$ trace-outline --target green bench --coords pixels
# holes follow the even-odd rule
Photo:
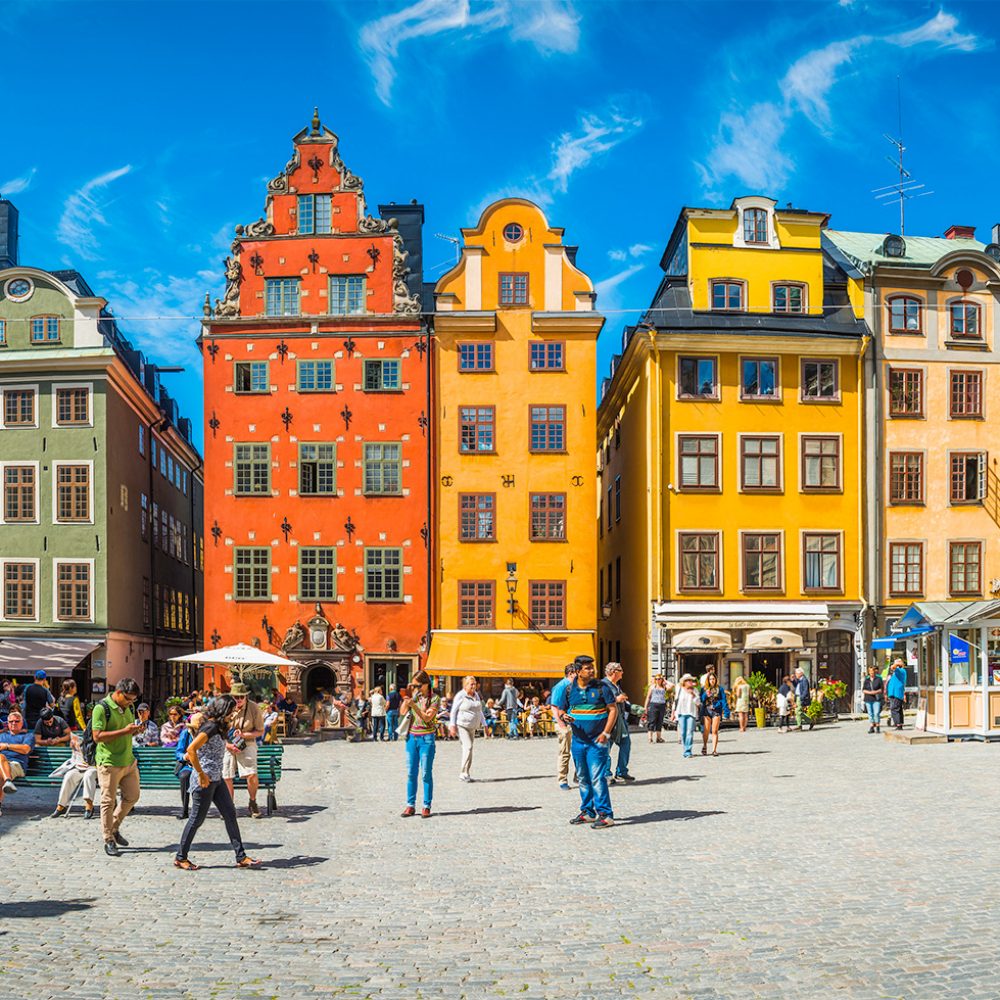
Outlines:
[[[177,763],[173,747],[137,747],[135,753],[139,769],[141,788],[155,790],[175,790],[179,788],[179,780],[174,771]],[[70,752],[68,745],[36,747],[29,758],[24,778],[18,779],[17,784],[23,787],[60,787],[62,777],[51,777],[51,772],[68,759]],[[258,774],[259,786],[267,792],[267,815],[271,815],[278,809],[274,790],[281,779],[283,752],[283,745],[276,744],[258,747]],[[237,777],[233,787],[246,788],[246,779]]]

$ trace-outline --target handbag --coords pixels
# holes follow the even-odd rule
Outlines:
[[[408,736],[411,724],[411,713],[408,712],[400,722],[396,728],[396,734],[403,737]]]

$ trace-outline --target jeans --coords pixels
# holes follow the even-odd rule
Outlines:
[[[375,716],[373,715],[371,719],[372,733],[373,740],[385,739],[386,723],[386,716]]]
[[[183,832],[176,856],[178,860],[186,860],[196,832],[203,823],[213,802],[223,819],[237,862],[242,861],[246,856],[238,825],[235,807],[227,786],[224,780],[210,781],[208,787],[202,788],[195,777],[192,792],[192,811]]]
[[[189,816],[189,797],[191,789],[190,786],[193,771],[191,767],[185,767],[180,771],[178,776],[179,780],[182,811],[182,816],[185,818]]]
[[[889,701],[890,713],[892,725],[902,728],[903,724],[903,707],[904,703],[903,699],[894,697],[889,697]]]
[[[631,736],[627,731],[619,745],[619,751],[617,765],[615,772],[615,777],[622,778],[628,775],[628,766],[630,758],[631,748]]]
[[[508,724],[508,738],[516,738],[518,735],[518,726],[519,718],[517,710],[511,711],[507,710]]]
[[[420,735],[409,734],[406,739],[406,748],[408,767],[407,792],[407,805],[415,808],[417,791],[418,775],[422,769],[423,775],[424,808],[430,808],[433,794],[433,764],[436,748],[436,739],[434,734]]]
[[[596,815],[601,816],[614,817],[609,793],[607,780],[610,769],[610,750],[607,744],[592,744],[579,741],[574,734],[572,742],[572,755],[578,776],[581,799],[581,813],[592,817]]]
[[[400,721],[399,716],[399,711],[390,709],[386,713],[388,737],[390,741],[397,741],[399,737],[396,731]]]
[[[865,705],[870,721],[873,726],[879,726],[882,709],[882,702],[878,700],[866,701]]]
[[[690,715],[679,715],[677,718],[677,723],[683,746],[683,757],[692,757],[692,749],[695,717]]]

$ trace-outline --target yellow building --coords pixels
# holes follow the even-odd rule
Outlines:
[[[594,311],[595,293],[590,279],[574,265],[576,248],[562,244],[563,229],[550,227],[538,205],[511,197],[488,206],[475,228],[463,230],[462,259],[437,283],[433,367],[435,392],[433,455],[436,530],[432,531],[437,574],[433,598],[433,632],[428,664],[430,673],[534,679],[538,688],[563,674],[563,667],[580,653],[595,655],[596,593],[596,488],[594,467],[596,343],[604,318]]]
[[[699,675],[714,664],[727,687],[734,676],[762,670],[774,681],[801,665],[812,679],[834,676],[855,687],[865,648],[863,604],[864,557],[862,359],[867,341],[858,305],[852,305],[846,275],[820,246],[826,215],[777,207],[770,199],[746,196],[727,209],[686,208],[680,214],[661,262],[665,274],[642,323],[624,332],[622,351],[603,387],[597,425],[602,504],[599,528],[600,658],[622,660],[632,698],[640,697],[651,673]]]
[[[1000,230],[988,246],[976,240],[973,228],[955,226],[937,238],[836,231],[824,232],[824,244],[863,294],[866,321],[872,332],[873,379],[868,390],[868,499],[870,510],[870,587],[883,657],[906,657],[911,704],[926,696],[928,728],[955,734],[976,730],[1000,737],[1000,716],[987,708],[989,700],[1000,705],[1000,627],[982,625],[1000,594],[1000,480],[997,475],[1000,431],[990,389],[1000,378],[1000,352],[996,328],[1000,275]],[[949,619],[957,635],[972,642],[970,658],[952,664],[945,653]],[[942,629],[945,635],[922,641],[918,636],[891,641],[899,622]],[[920,609],[902,618],[911,604]]]

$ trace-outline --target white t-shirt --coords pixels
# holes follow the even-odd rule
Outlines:
[[[373,693],[370,699],[371,707],[371,713],[372,717],[384,717],[387,713],[386,707],[387,703],[386,698],[380,693]]]

